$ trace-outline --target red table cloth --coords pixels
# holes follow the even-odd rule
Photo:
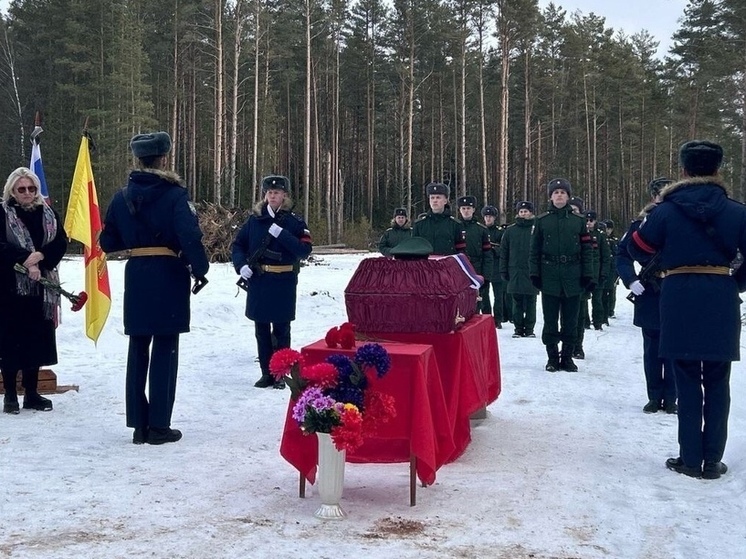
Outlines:
[[[409,462],[411,457],[415,456],[417,475],[422,482],[429,485],[435,481],[435,471],[454,455],[452,420],[446,402],[435,352],[431,345],[381,342],[391,357],[391,370],[374,384],[374,388],[395,398],[396,417],[381,426],[373,437],[366,438],[364,444],[357,451],[347,453],[347,462],[370,463]],[[291,415],[293,402],[289,402],[280,450],[281,455],[312,483],[315,479],[318,448],[316,435],[305,435]],[[327,347],[323,339],[301,349],[306,364],[315,364],[323,361],[332,354],[354,355],[355,350],[332,349]],[[365,342],[357,342],[358,347]]]
[[[450,416],[453,423],[454,454],[447,461],[453,461],[465,451],[471,439],[470,432],[470,416],[497,399],[501,390],[501,383],[498,342],[493,317],[489,315],[475,315],[458,331],[444,334],[430,333],[363,332],[373,340],[385,340],[421,344],[425,343],[433,345]]]

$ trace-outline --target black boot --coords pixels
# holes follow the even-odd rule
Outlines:
[[[572,357],[578,359],[584,359],[585,357],[584,351],[582,347],[583,346],[575,346],[574,350],[572,354]]]
[[[4,398],[3,413],[18,414],[20,411],[17,395],[16,382],[16,373],[11,373],[7,371],[2,371],[3,383],[5,392]]]
[[[555,344],[554,346],[547,346],[548,361],[544,369],[549,372],[557,372],[560,368],[560,363],[559,352],[558,348]]]
[[[182,437],[181,431],[169,428],[153,428],[151,427],[148,432],[147,437],[147,443],[151,445],[159,445],[167,443],[179,441]]]
[[[259,380],[255,382],[254,387],[261,388],[273,387],[275,383],[274,378],[269,374],[263,373]]]
[[[569,372],[577,372],[578,369],[572,358],[572,355],[570,349],[565,349],[563,346],[563,349],[560,361],[560,369]]]
[[[38,381],[39,369],[32,370],[22,370],[22,382],[24,389],[23,409],[33,409],[39,411],[51,411],[53,407],[52,401],[39,395],[38,390]]]

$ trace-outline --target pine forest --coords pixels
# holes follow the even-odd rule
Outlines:
[[[667,54],[657,56],[658,41],[645,31],[633,35],[608,27],[602,15],[569,12],[557,2],[540,9],[536,0],[47,0],[12,0],[3,21],[0,64],[0,164],[5,174],[29,162],[32,132],[38,114],[44,133],[39,136],[47,182],[55,208],[64,213],[84,122],[96,145],[92,160],[99,200],[103,210],[134,164],[127,142],[136,133],[165,129],[175,141],[170,164],[184,179],[195,202],[229,208],[248,208],[258,199],[261,176],[276,173],[290,177],[296,212],[306,217],[317,244],[367,242],[387,227],[395,207],[404,206],[414,216],[427,209],[424,185],[432,181],[449,183],[452,197],[470,194],[501,209],[500,222],[512,222],[515,201],[527,199],[545,208],[547,180],[565,176],[589,208],[624,225],[647,202],[646,184],[656,176],[678,177],[677,146],[690,139],[710,139],[724,146],[723,180],[735,200],[746,200],[746,3],[742,0],[689,0]]]

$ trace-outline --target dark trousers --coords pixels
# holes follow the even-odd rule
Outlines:
[[[577,348],[582,349],[584,340],[584,331],[587,325],[590,325],[590,321],[588,307],[588,294],[584,292],[579,297],[579,303],[578,318],[575,333],[576,333],[575,346]]]
[[[602,326],[605,321],[606,323],[607,316],[603,299],[603,288],[597,288],[593,290],[591,297],[592,317],[592,323],[594,327]]]
[[[542,302],[544,321],[544,325],[542,333],[542,343],[548,347],[555,347],[561,341],[563,345],[563,351],[571,351],[575,344],[580,302],[580,295],[569,297],[548,295],[542,292]]]
[[[529,334],[533,332],[536,321],[536,295],[524,294],[511,294],[512,306],[512,319],[515,327],[515,331],[521,334]]]
[[[22,370],[22,385],[26,394],[32,394],[37,392],[38,386],[39,368],[27,369]],[[1,373],[3,379],[3,383],[7,399],[12,400],[17,399],[17,371],[10,371],[3,369]]]
[[[164,429],[170,427],[176,389],[178,365],[179,334],[171,335],[139,336],[130,336],[126,376],[126,418],[128,427],[139,428],[151,427]],[[146,381],[148,385],[148,398],[145,393]]]
[[[678,394],[678,436],[680,448],[680,456],[687,467],[699,467],[703,461],[716,462],[722,460],[727,438],[727,427],[730,404],[730,394],[729,383],[731,362],[675,360],[672,363],[675,374]]]
[[[481,306],[480,310],[482,314],[493,314],[496,321],[503,322],[511,318],[505,311],[505,291],[506,283],[502,281],[494,282],[487,282],[480,288]],[[495,301],[493,307],[490,297],[490,285],[494,293]]]
[[[255,335],[257,343],[258,356],[261,370],[263,375],[269,375],[269,363],[273,353],[277,349],[289,348],[291,343],[290,322],[277,322],[273,323],[255,322]]]
[[[604,307],[607,317],[612,317],[615,315],[616,293],[616,284],[612,288],[608,289],[604,289],[604,293],[603,297]]]
[[[642,328],[643,342],[643,361],[648,399],[660,402],[672,403],[676,401],[676,383],[671,364],[658,356],[659,352],[660,330]]]

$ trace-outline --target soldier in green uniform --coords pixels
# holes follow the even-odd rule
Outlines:
[[[594,279],[591,242],[583,218],[573,213],[568,203],[572,192],[570,183],[564,178],[555,178],[548,183],[547,192],[550,199],[549,210],[536,218],[533,228],[529,258],[529,274],[533,285],[541,291],[544,322],[542,341],[546,347],[548,359],[545,369],[551,372],[559,370],[578,371],[571,357],[575,343],[580,295],[595,288]],[[561,355],[558,345],[561,340],[563,346]]]
[[[493,319],[497,328],[502,328],[503,316],[503,308],[501,301],[504,296],[504,284],[499,277],[499,250],[501,239],[504,229],[496,223],[499,212],[495,206],[487,205],[481,211],[491,248],[493,264],[490,282],[485,281],[484,285],[480,291],[481,303],[481,310],[482,314],[493,314],[493,306],[490,296],[490,287],[491,287],[495,298]]]
[[[409,222],[406,208],[396,208],[394,212],[394,216],[391,222],[391,227],[386,230],[379,241],[379,252],[385,256],[391,256],[391,249],[398,245],[402,241],[412,236],[412,229]]]
[[[507,285],[507,293],[512,302],[512,318],[515,329],[512,337],[535,337],[534,330],[536,319],[536,300],[538,292],[532,283],[529,276],[529,256],[531,240],[531,232],[535,221],[533,213],[534,207],[530,201],[521,201],[516,204],[517,215],[515,223],[506,228],[500,244],[500,274],[503,280]]]
[[[465,196],[458,199],[457,203],[460,217],[460,222],[465,235],[466,248],[465,252],[477,274],[481,275],[484,279],[484,283],[480,290],[480,300],[477,304],[477,313],[481,310],[484,314],[484,308],[485,296],[489,304],[489,289],[490,283],[493,279],[494,255],[486,227],[477,221],[474,216],[477,199],[473,196]],[[486,314],[490,314],[488,305]]]
[[[610,272],[607,276],[606,282],[604,286],[604,307],[606,311],[606,315],[607,319],[605,323],[608,325],[608,319],[614,317],[616,300],[616,290],[619,280],[619,276],[616,270],[615,262],[617,253],[618,238],[614,236],[614,221],[608,218],[605,223],[606,227],[606,235],[609,246],[611,259]]]
[[[597,212],[590,210],[585,213],[587,231],[591,235],[593,248],[596,254],[596,258],[594,263],[595,281],[596,286],[591,295],[591,305],[592,309],[591,316],[592,324],[595,330],[603,330],[603,324],[606,319],[606,312],[603,306],[603,289],[610,271],[611,265],[611,260],[609,246],[605,234],[601,229],[597,227]]]
[[[448,206],[448,201],[451,189],[446,185],[441,183],[429,183],[426,188],[430,209],[425,215],[414,224],[411,235],[426,238],[433,245],[433,255],[450,255],[465,251],[466,245],[464,232],[461,224],[452,216]]]

